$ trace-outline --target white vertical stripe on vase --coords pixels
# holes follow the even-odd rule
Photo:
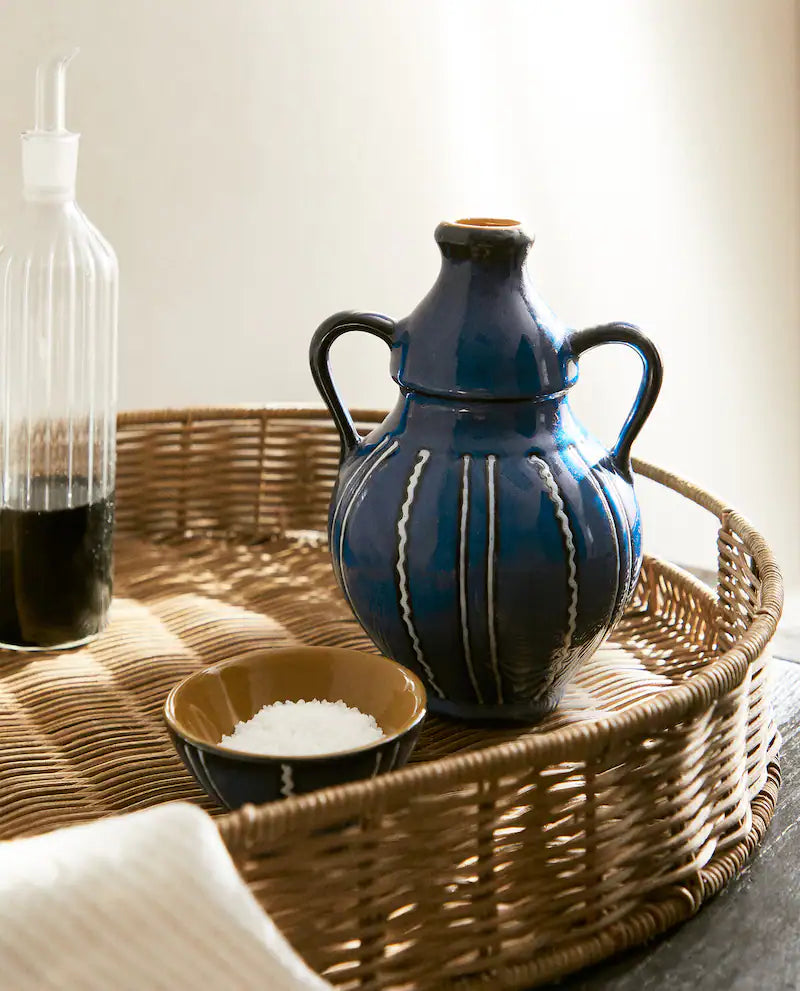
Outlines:
[[[431,669],[425,658],[414,626],[409,596],[408,576],[406,569],[408,532],[411,510],[417,486],[425,466],[430,457],[430,450],[421,449],[407,483],[405,500],[403,504],[397,526],[398,540],[398,551],[397,568],[399,595],[399,602],[402,618],[408,632],[416,659],[425,673],[430,685],[440,698],[444,698],[444,694],[439,687]]]
[[[462,457],[462,471],[459,520],[458,552],[459,613],[465,664],[477,699],[482,704],[484,700],[475,673],[471,653],[468,618],[467,585],[467,559],[469,508],[470,489],[469,472],[471,457],[467,454]]]
[[[345,536],[347,525],[351,512],[366,484],[371,476],[381,463],[394,453],[398,446],[398,441],[393,441],[391,445],[387,448],[371,463],[369,468],[363,475],[349,503],[342,519],[339,541],[339,563],[342,585],[346,599],[358,618],[357,612],[350,596],[345,570],[342,564]]]
[[[356,489],[371,463],[389,443],[391,438],[388,434],[376,446],[371,452],[363,457],[361,462],[354,471],[349,483],[342,492],[342,497],[334,508],[330,529],[331,539],[335,539],[335,530],[337,521],[340,517],[345,506],[351,503]],[[341,558],[332,554],[332,559],[340,581],[342,580]],[[348,490],[352,497],[347,500]]]
[[[496,630],[495,577],[495,564],[497,517],[496,480],[495,475],[496,455],[489,455],[486,462],[487,484],[487,505],[488,527],[487,552],[487,618],[491,664],[497,690],[497,701],[501,704],[504,702],[498,657]]]
[[[620,618],[633,591],[635,568],[632,531],[628,517],[624,499],[619,487],[615,473],[611,469],[607,469],[606,474],[611,488],[619,501],[618,509],[622,528],[625,535],[626,545],[628,556],[624,591],[622,595],[618,618]]]
[[[575,544],[568,517],[566,513],[564,503],[552,473],[545,461],[532,454],[529,459],[536,467],[544,485],[552,505],[565,542],[567,553],[568,621],[561,648],[553,659],[540,693],[543,694],[552,687],[567,661],[577,623],[577,613],[578,591]]]
[[[622,584],[621,566],[622,562],[616,523],[612,514],[605,491],[594,474],[594,469],[575,447],[575,451],[587,468],[586,480],[592,488],[597,496],[610,530],[614,546],[615,560],[615,592],[609,621],[609,628],[613,627],[618,620],[624,607],[626,583]]]

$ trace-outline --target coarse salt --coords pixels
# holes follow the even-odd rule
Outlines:
[[[372,715],[363,713],[357,707],[350,707],[341,699],[335,702],[314,699],[310,701],[306,700],[278,702],[264,706],[250,719],[237,723],[232,733],[221,737],[220,746],[260,755],[283,756],[312,756],[350,750],[376,742],[385,734]]]

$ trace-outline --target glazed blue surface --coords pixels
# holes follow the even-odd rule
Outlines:
[[[598,647],[620,616],[633,591],[641,565],[641,522],[630,473],[629,448],[655,401],[662,376],[654,346],[636,329],[623,324],[569,333],[533,293],[522,265],[530,241],[519,228],[441,225],[436,233],[443,255],[442,271],[433,289],[409,318],[396,324],[378,315],[340,314],[323,324],[311,345],[312,370],[340,431],[344,455],[330,513],[330,544],[336,579],[359,622],[385,654],[415,670],[426,683],[431,710],[463,718],[535,720],[554,708],[576,667]],[[580,353],[608,340],[625,343],[639,351],[646,369],[639,395],[614,449],[609,453],[578,424],[567,401]],[[328,350],[334,339],[351,328],[381,336],[392,348],[391,368],[401,395],[385,421],[365,439],[359,439],[329,377]]]
[[[237,809],[246,804],[262,804],[357,780],[365,780],[404,766],[416,744],[422,725],[421,720],[399,738],[357,753],[335,754],[315,759],[288,757],[284,758],[250,757],[225,752],[219,747],[203,747],[180,736],[172,727],[168,727],[170,737],[183,763],[211,799],[227,809]],[[292,791],[286,791],[287,767],[291,772]]]

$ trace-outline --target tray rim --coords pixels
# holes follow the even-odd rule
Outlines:
[[[491,762],[493,773],[510,773],[534,759],[547,764],[595,756],[619,740],[634,737],[643,732],[661,732],[679,722],[703,712],[744,680],[752,664],[762,653],[777,629],[783,602],[783,585],[777,562],[770,547],[749,520],[700,487],[667,470],[634,458],[633,471],[699,505],[747,540],[762,583],[762,603],[751,624],[735,644],[710,661],[687,682],[621,711],[587,723],[577,723],[461,754],[447,756],[368,781],[339,786],[308,796],[296,796],[278,804],[283,818],[289,810],[316,803],[317,796],[324,794],[326,807],[361,796],[375,798],[413,783],[418,787],[429,781],[436,788],[456,784],[475,769],[475,762]],[[196,422],[266,417],[307,420],[330,419],[323,404],[268,403],[128,411],[118,414],[118,425],[128,427],[175,423],[186,426]],[[686,584],[713,606],[716,592],[678,566],[648,555],[664,571]],[[353,408],[350,413],[355,421],[379,424],[387,413],[373,408]],[[269,814],[271,806],[258,806],[260,814]],[[433,765],[439,773],[431,776]],[[218,821],[224,829],[224,817]]]
[[[696,915],[706,903],[718,895],[757,853],[776,810],[781,783],[780,761],[774,756],[767,764],[767,776],[762,788],[751,801],[752,824],[747,836],[732,847],[716,853],[695,876],[668,888],[661,899],[650,899],[639,909],[630,915],[569,946],[546,951],[528,962],[502,967],[488,973],[494,989],[512,991],[525,987],[538,987],[544,982],[558,981],[646,944]],[[475,978],[469,978],[461,985],[465,990],[486,988],[486,974]]]
[[[704,584],[682,568],[650,556],[649,562],[657,562],[656,578],[673,581],[701,599],[714,632],[716,615],[720,618],[720,633],[728,634],[727,620],[734,617],[730,629],[739,639],[726,649],[723,642],[690,680],[617,713],[476,750],[432,760],[370,781],[340,786],[266,805],[246,806],[215,819],[223,841],[245,877],[247,864],[296,826],[313,831],[339,822],[342,813],[364,815],[390,813],[409,793],[430,794],[488,775],[498,777],[563,762],[615,759],[616,748],[645,738],[680,731],[679,721],[711,711],[755,671],[761,672],[768,660],[764,652],[780,618],[783,594],[780,572],[769,545],[747,519],[710,493],[670,472],[634,458],[633,470],[705,509],[719,520],[718,543],[720,555],[716,589]],[[463,988],[527,988],[570,974],[646,942],[694,915],[736,875],[757,850],[775,811],[781,774],[776,753],[780,738],[767,718],[758,780],[747,799],[749,830],[730,845],[717,845],[708,862],[666,885],[643,895],[636,910],[575,942],[550,948],[525,959],[461,978],[457,983]],[[127,412],[119,420],[126,427],[172,424],[178,429],[203,421],[286,419],[330,422],[326,407],[286,403]],[[749,569],[760,584],[760,598],[749,603],[730,593],[726,562],[732,549],[746,575]],[[353,409],[351,413],[359,426],[377,425],[386,413],[372,409]],[[745,606],[746,629],[740,633],[736,617],[740,604]],[[654,611],[650,600],[643,599],[643,610]],[[760,674],[757,694],[764,691]],[[749,705],[749,695],[736,705]]]

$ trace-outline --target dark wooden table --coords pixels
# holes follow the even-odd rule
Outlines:
[[[762,846],[742,874],[693,918],[650,945],[547,987],[555,991],[738,991],[798,991],[800,987],[800,613],[786,615],[773,644],[773,700],[783,739],[781,762],[783,781],[776,812]]]

